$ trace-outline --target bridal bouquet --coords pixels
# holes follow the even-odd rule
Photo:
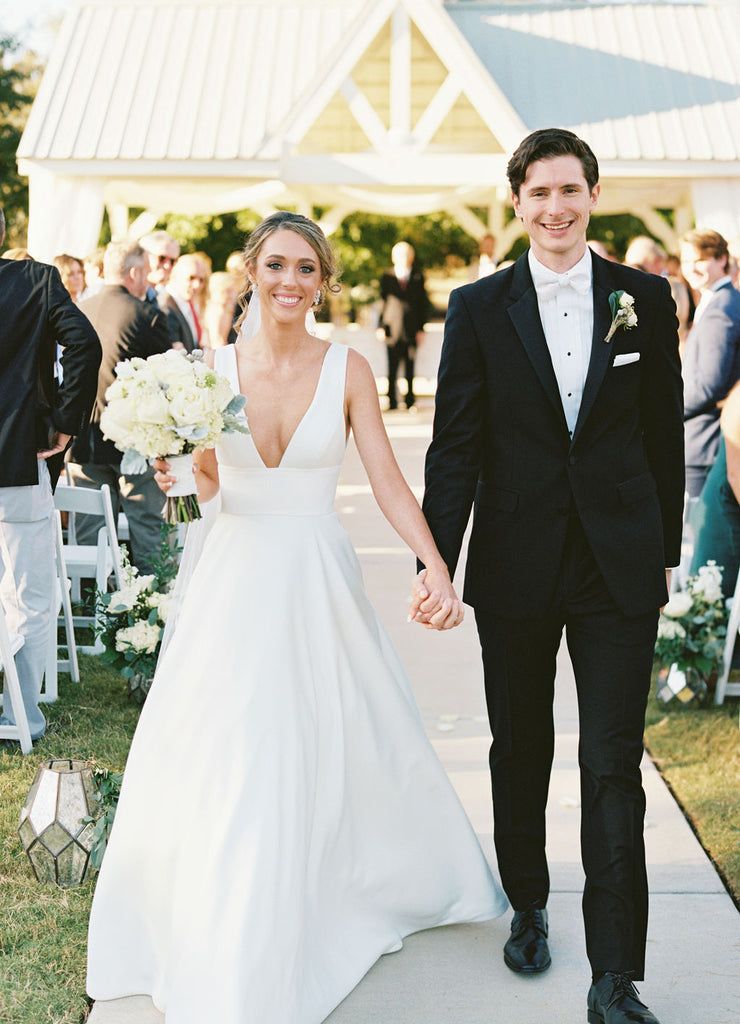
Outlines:
[[[245,422],[236,418],[246,402],[244,396],[234,394],[227,379],[206,365],[200,352],[187,354],[173,349],[144,359],[136,357],[117,364],[116,378],[106,391],[106,407],[101,415],[100,426],[104,436],[123,452],[121,473],[143,473],[149,459],[164,458],[170,463],[177,480],[168,493],[165,516],[167,523],[189,522],[200,517],[191,454],[195,449],[215,447],[222,434],[236,431],[249,432]]]

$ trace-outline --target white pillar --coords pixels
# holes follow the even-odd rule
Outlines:
[[[29,169],[29,211],[28,248],[33,258],[45,262],[51,262],[55,256],[66,253],[83,259],[97,247],[102,224],[104,205],[104,179],[92,177],[73,178],[56,175],[39,166]]]
[[[723,235],[728,242],[740,240],[740,181],[731,179],[705,179],[691,182],[691,192],[694,209],[696,226],[717,231]]]

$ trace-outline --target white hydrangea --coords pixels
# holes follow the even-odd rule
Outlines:
[[[722,572],[715,561],[710,561],[700,568],[695,578],[691,584],[691,590],[694,596],[702,598],[709,604],[723,601],[723,597],[721,588],[722,578]]]
[[[162,622],[166,622],[171,602],[171,594],[158,592],[154,592],[148,596],[147,601],[148,606],[152,609],[156,609],[158,613],[159,618]]]
[[[137,651],[147,653],[155,653],[160,639],[160,626],[152,625],[145,621],[140,621],[134,625],[119,630],[116,635],[116,651],[123,652],[132,648]]]
[[[681,624],[672,619],[661,616],[659,620],[658,629],[658,638],[669,640],[678,639],[684,639],[686,636],[686,631]]]
[[[686,592],[682,591],[673,594],[663,610],[663,615],[673,618],[680,618],[691,610],[693,603],[692,596]]]

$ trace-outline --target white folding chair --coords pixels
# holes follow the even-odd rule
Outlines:
[[[32,744],[29,726],[24,703],[23,702],[15,660],[15,656],[24,644],[23,636],[8,631],[4,607],[0,601],[0,669],[4,674],[3,702],[9,701],[16,725],[0,725],[0,739],[19,740],[22,753],[27,754],[32,750]]]
[[[109,486],[105,484],[98,488],[62,485],[55,488],[54,501],[57,510],[69,512],[68,543],[62,547],[68,576],[73,582],[85,578],[93,578],[98,591],[106,592],[109,578],[114,575],[117,588],[121,587],[121,559],[116,527],[112,509]],[[81,545],[76,543],[72,516],[77,513],[100,516],[104,519],[95,545]],[[96,616],[73,616],[74,626],[95,626],[98,620]],[[84,653],[100,654],[104,649],[102,641],[96,637],[95,645],[78,648]]]
[[[738,630],[740,626],[740,573],[739,571],[736,583],[730,612],[724,649],[722,666],[717,681],[715,693],[715,704],[723,704],[725,696],[733,696],[740,695],[740,682],[728,682],[729,675],[731,670],[734,651],[738,637]]]
[[[55,510],[56,597],[55,608],[52,619],[44,680],[39,699],[40,702],[49,703],[55,701],[58,695],[58,671],[69,672],[72,681],[80,682],[71,600],[70,596],[71,586],[66,567],[60,512]],[[57,634],[59,624],[64,624],[67,656],[60,660]],[[63,613],[58,621],[59,611]]]
[[[699,501],[698,497],[690,498],[686,495],[685,502],[681,548],[680,565],[672,572],[671,593],[675,593],[685,588],[688,578],[694,550],[696,531],[695,517]]]

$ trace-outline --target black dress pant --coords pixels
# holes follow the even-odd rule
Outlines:
[[[636,980],[643,978],[648,899],[643,836],[645,801],[640,772],[645,714],[659,611],[634,617],[624,616],[610,597],[577,517],[572,515],[562,564],[551,605],[545,614],[525,620],[506,619],[476,608],[476,620],[482,647],[487,702],[493,739],[490,756],[494,810],[494,838],[503,886],[515,910],[535,901],[544,907],[549,893],[549,876],[545,853],[545,813],[554,746],[553,701],[557,653],[564,628],[577,686],[579,718],[579,762],[581,782],[581,855],[586,878],[583,899],[587,952],[593,971],[631,972]]]
[[[398,400],[397,395],[397,380],[401,362],[404,363],[407,385],[406,406],[411,407],[415,402],[414,390],[415,346],[409,345],[406,341],[400,340],[394,344],[388,346],[388,392],[390,408],[396,408]]]

